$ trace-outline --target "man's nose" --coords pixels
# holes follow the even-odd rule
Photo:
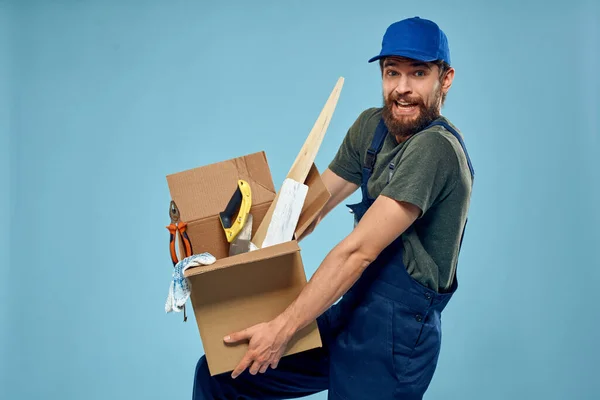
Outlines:
[[[401,96],[402,95],[410,94],[413,92],[412,91],[409,79],[404,75],[399,77],[398,77],[396,86],[394,89],[397,95]]]

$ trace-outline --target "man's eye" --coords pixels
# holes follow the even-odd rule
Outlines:
[[[391,70],[388,70],[387,74],[390,76],[392,76],[396,75],[396,72]]]
[[[425,71],[421,70],[417,71],[415,73],[416,76],[425,76]]]

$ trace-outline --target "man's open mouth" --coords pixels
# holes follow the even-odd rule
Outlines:
[[[415,103],[411,103],[402,101],[395,101],[395,104],[399,107],[403,109],[410,109],[417,106],[419,104]]]
[[[395,111],[394,112],[398,117],[404,115],[414,115],[419,109],[419,105],[418,103],[403,101],[394,101],[395,108],[394,106]]]

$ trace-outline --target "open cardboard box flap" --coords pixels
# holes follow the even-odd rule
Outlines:
[[[223,341],[225,335],[274,318],[286,308],[299,294],[307,280],[297,240],[317,216],[330,197],[314,163],[304,183],[309,187],[303,208],[295,232],[295,237],[289,241],[235,256],[228,257],[229,246],[219,219],[219,212],[223,211],[237,187],[237,180],[242,179],[247,180],[252,192],[252,205],[250,212],[253,216],[252,232],[253,236],[276,196],[275,190],[266,157],[263,151],[169,175],[167,180],[172,199],[178,206],[182,221],[187,223],[187,232],[195,255],[206,252],[216,257],[217,261],[213,265],[193,267],[186,270],[184,274],[191,284],[191,301],[211,375],[232,371],[248,349],[245,343],[227,347]],[[322,346],[316,320],[293,337],[284,356]]]
[[[264,151],[244,156],[204,166],[173,174],[167,176],[167,181],[172,198],[178,206],[182,220],[189,223],[203,219],[207,217],[218,216],[219,212],[223,211],[237,187],[237,181],[241,179],[246,180],[252,189],[252,202],[253,206],[270,202],[274,199],[276,194]]]

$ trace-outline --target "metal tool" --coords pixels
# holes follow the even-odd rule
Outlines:
[[[171,200],[169,211],[171,222],[167,227],[170,233],[170,252],[173,265],[175,267],[179,261],[177,256],[176,245],[177,232],[179,232],[180,240],[183,242],[184,252],[182,259],[189,257],[193,254],[192,246],[187,233],[187,223],[181,221],[179,210],[175,202]],[[184,318],[184,322],[187,321],[187,317],[185,303],[183,306]]]
[[[250,251],[250,243],[252,232],[252,215],[249,213],[252,205],[252,198],[251,189],[248,183],[243,180],[238,180],[238,185],[224,211],[219,213],[220,220],[225,233],[226,239],[230,245],[229,252],[229,256],[236,255]]]
[[[181,220],[179,211],[174,201],[170,201],[170,206],[169,213],[171,220],[171,224],[166,227],[170,233],[170,250],[172,261],[174,266],[179,262],[175,244],[178,231],[180,234],[180,238],[184,245],[184,254],[182,258],[187,258],[193,254],[192,246],[186,231],[187,229],[187,224]]]

